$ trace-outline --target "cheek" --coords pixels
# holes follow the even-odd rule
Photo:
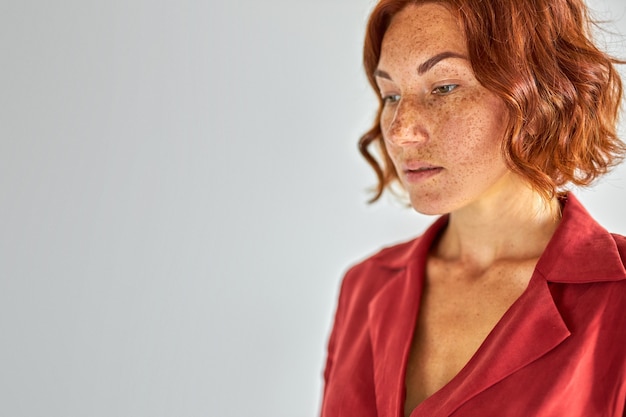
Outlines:
[[[446,143],[450,159],[460,166],[475,172],[494,168],[494,164],[505,165],[501,147],[504,134],[505,124],[498,109],[485,107],[481,111],[459,114],[449,120],[445,135],[448,139]]]

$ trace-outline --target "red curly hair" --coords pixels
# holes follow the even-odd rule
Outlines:
[[[584,0],[381,0],[374,9],[368,22],[364,48],[364,66],[370,85],[378,92],[374,76],[380,56],[383,37],[393,17],[407,5],[430,2],[445,4],[458,17],[466,35],[471,65],[479,82],[502,99],[510,116],[502,147],[505,160],[510,169],[525,178],[532,187],[546,198],[556,195],[562,187],[569,183],[585,187],[620,162],[626,152],[626,145],[617,137],[616,128],[622,95],[622,82],[614,66],[623,63],[598,49],[591,39],[591,21]],[[360,138],[359,147],[361,153],[376,172],[378,182],[372,202],[378,200],[385,189],[399,180],[383,141],[380,124],[383,101],[379,98],[378,112],[374,126]],[[378,157],[369,151],[372,144],[377,145]]]

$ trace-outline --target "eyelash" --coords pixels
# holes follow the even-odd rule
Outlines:
[[[382,97],[383,102],[386,103],[394,103],[399,101],[400,99],[400,95],[394,94],[390,94],[392,95],[387,95]]]
[[[431,92],[431,94],[444,96],[449,94],[453,92],[459,85],[455,84],[447,84],[441,86],[435,87]],[[400,95],[396,94],[391,94],[382,97],[382,99],[385,104],[398,102],[400,99]]]
[[[436,87],[432,92],[434,94],[445,95],[449,94],[457,88],[459,86],[456,84],[446,84],[448,85],[444,85]]]

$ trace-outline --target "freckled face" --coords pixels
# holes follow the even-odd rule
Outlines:
[[[504,188],[512,175],[506,166],[500,149],[507,117],[503,102],[479,83],[475,77],[469,61],[465,36],[455,16],[443,6],[432,3],[409,5],[394,17],[384,37],[376,77],[384,105],[381,117],[381,128],[386,148],[415,209],[423,214],[440,214],[452,212],[477,203]]]

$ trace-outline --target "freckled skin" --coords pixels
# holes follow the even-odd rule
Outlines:
[[[508,117],[503,101],[479,83],[469,62],[465,36],[453,14],[441,4],[426,3],[408,6],[394,16],[383,40],[380,58],[375,76],[384,104],[380,125],[387,150],[416,211],[426,214],[450,213],[448,224],[431,249],[426,264],[424,285],[405,375],[405,416],[409,416],[417,406],[452,380],[470,359],[506,311],[527,287],[536,264],[558,225],[559,204],[556,198],[546,202],[520,177],[507,168],[501,151]]]
[[[382,97],[392,96],[393,100],[387,100],[381,116],[381,128],[386,147],[414,208],[423,214],[440,214],[452,212],[473,204],[504,188],[513,176],[505,164],[501,148],[507,116],[504,103],[479,83],[474,74],[468,59],[453,57],[443,59],[422,75],[417,70],[419,65],[437,54],[447,51],[469,57],[465,36],[456,19],[444,6],[429,3],[418,6],[410,5],[394,17],[384,37],[378,68],[392,78],[376,77]],[[404,163],[417,161],[444,168],[436,175],[418,183],[409,181],[403,170]],[[456,86],[450,91],[445,91],[447,85]]]

